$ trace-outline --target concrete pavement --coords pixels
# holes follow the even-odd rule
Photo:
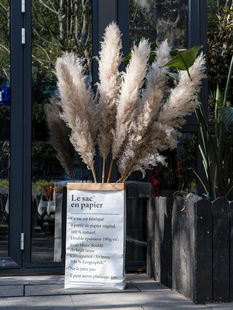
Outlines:
[[[89,310],[107,310],[111,309],[128,310],[170,310],[174,309],[181,310],[202,310],[215,309],[222,310],[233,309],[233,303],[221,304],[211,304],[196,305],[181,295],[169,289],[163,285],[155,281],[144,274],[127,274],[127,287],[123,292],[111,290],[107,291],[75,290],[64,290],[64,276],[60,275],[32,276],[9,276],[0,278],[0,310],[30,309],[39,310],[80,310],[84,309]]]

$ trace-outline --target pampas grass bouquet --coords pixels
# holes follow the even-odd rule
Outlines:
[[[59,98],[56,103],[59,107],[56,111],[56,118],[60,118],[70,129],[69,139],[75,149],[81,157],[88,169],[92,171],[94,182],[97,182],[94,164],[97,144],[103,161],[102,170],[102,183],[109,182],[113,163],[116,162],[120,175],[120,179],[114,182],[124,182],[133,171],[140,170],[144,173],[148,169],[152,168],[159,163],[166,165],[166,159],[160,153],[167,149],[174,149],[177,145],[177,138],[180,134],[180,129],[185,121],[184,117],[191,112],[199,104],[198,97],[205,69],[205,60],[202,52],[197,58],[189,70],[189,75],[186,70],[178,72],[179,78],[174,87],[168,88],[169,67],[163,66],[171,59],[168,41],[163,41],[156,51],[156,57],[152,64],[149,64],[150,44],[147,39],[141,39],[138,46],[134,45],[131,51],[131,60],[123,72],[119,70],[122,60],[122,48],[121,33],[116,23],[112,22],[105,30],[98,59],[99,81],[97,85],[97,91],[95,95],[92,86],[88,84],[84,71],[84,60],[74,53],[66,53],[56,61],[56,74],[58,82]],[[109,171],[105,171],[105,164],[107,157],[111,157],[111,163]],[[63,147],[63,153],[67,149]]]

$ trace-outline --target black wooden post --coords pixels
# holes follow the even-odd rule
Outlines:
[[[233,301],[233,202],[231,202],[230,205],[230,289],[230,301]]]
[[[195,218],[196,216],[195,239],[195,259],[196,279],[196,287],[194,297],[194,302],[199,303],[213,300],[212,299],[212,241],[213,237],[212,230],[212,204],[209,200],[203,199],[196,203],[196,211]]]
[[[194,253],[195,245],[195,230],[194,201],[187,199],[181,199],[181,197],[177,197],[174,201],[173,212],[172,225],[173,245],[172,256],[173,254],[172,265],[172,288],[194,301],[195,281],[195,251]]]
[[[167,286],[170,287],[172,286],[172,224],[171,220],[172,216],[173,203],[174,199],[170,197],[166,199],[166,202],[163,215],[163,231],[161,247],[161,282]]]
[[[154,233],[155,213],[155,203],[154,198],[150,198],[147,208],[147,274],[152,278],[154,278],[155,274],[154,267],[155,254],[154,247]]]
[[[162,256],[161,249],[162,245],[164,241],[163,239],[164,233],[164,224],[163,226],[164,220],[164,211],[166,207],[166,198],[162,197],[161,197],[154,199],[155,207],[155,211],[154,216],[155,214],[154,225],[154,243],[153,247],[154,251],[154,276],[156,281],[161,281],[161,262],[163,258]]]
[[[228,302],[230,297],[229,294],[229,284],[230,286],[229,277],[229,272],[230,274],[229,265],[229,259],[230,255],[229,250],[229,205],[228,201],[224,198],[219,198],[213,202],[213,301]]]

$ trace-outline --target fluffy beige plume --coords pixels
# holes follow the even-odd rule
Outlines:
[[[185,70],[179,73],[179,81],[171,91],[167,89],[167,74],[169,69],[162,66],[169,61],[169,47],[167,41],[163,42],[157,52],[157,59],[148,70],[148,59],[151,47],[146,39],[141,40],[138,46],[134,46],[131,53],[131,60],[124,73],[119,73],[118,69],[121,62],[121,34],[116,24],[112,23],[106,28],[99,56],[99,77],[100,81],[97,85],[98,93],[98,116],[96,115],[95,104],[91,88],[87,86],[83,68],[82,60],[73,54],[66,54],[57,60],[56,69],[61,100],[62,111],[61,116],[71,129],[71,135],[70,140],[88,167],[92,169],[95,182],[96,180],[93,162],[95,154],[95,144],[97,132],[97,121],[99,126],[99,134],[98,141],[101,155],[105,159],[112,145],[112,160],[109,171],[108,182],[110,178],[113,160],[117,158],[119,170],[124,182],[132,171],[139,170],[144,171],[159,163],[165,164],[165,158],[159,153],[164,150],[176,148],[177,138],[180,134],[179,130],[185,121],[184,117],[198,105],[198,94],[201,85],[201,81],[205,76],[205,60],[203,54],[199,56],[189,70],[192,81]],[[102,182],[104,182],[105,166],[103,166]]]
[[[162,99],[163,99],[167,85],[167,74],[169,71],[169,67],[161,67],[170,60],[170,52],[171,48],[168,44],[167,40],[165,40],[156,51],[156,60],[152,64],[147,75],[146,80],[146,86],[144,91],[143,91],[141,100],[142,104],[142,108],[138,112],[142,117],[144,113],[143,108],[145,102],[148,102],[149,107],[153,110],[153,114],[150,121],[152,121],[157,114],[161,107],[163,103]]]
[[[125,73],[123,74],[121,87],[119,99],[117,106],[116,127],[114,134],[114,139],[112,149],[112,156],[114,160],[121,151],[123,145],[127,136],[130,124],[135,107],[138,105],[138,101],[147,71],[147,63],[150,50],[150,46],[147,40],[143,39],[139,43],[138,47],[134,46],[131,55],[131,59],[130,63],[127,68]]]
[[[141,97],[139,100],[139,106],[135,109],[130,128],[128,135],[127,143],[125,144],[123,152],[118,161],[119,169],[121,175],[125,175],[135,158],[139,156],[138,151],[140,148],[141,144],[144,144],[144,138],[148,131],[150,131],[152,126],[158,115],[158,112],[163,104],[164,95],[166,88],[168,68],[166,67],[160,68],[163,64],[168,62],[170,58],[170,48],[167,42],[168,41],[164,41],[156,51],[157,56],[155,60],[150,68],[146,77],[146,84]]]
[[[174,149],[177,145],[177,138],[180,133],[173,128],[166,125],[162,126],[159,122],[155,122],[151,128],[150,132],[144,137],[143,142],[139,147],[135,153],[135,158],[132,162],[132,159],[127,161],[125,164],[128,171],[133,171],[140,170],[143,172],[148,169],[150,169],[159,163],[166,164],[165,159],[159,152],[163,151],[167,149]]]
[[[50,99],[50,103],[45,105],[45,110],[47,121],[48,126],[50,131],[51,143],[56,151],[57,151],[57,155],[58,159],[65,170],[73,179],[75,179],[74,168],[74,159],[75,153],[74,148],[69,139],[70,131],[65,122],[59,116],[62,111],[58,104],[59,100],[58,96],[53,95]]]
[[[56,73],[58,80],[58,88],[60,93],[62,110],[63,110],[61,116],[71,129],[71,135],[70,139],[76,150],[83,160],[86,165],[92,169],[94,179],[96,180],[93,161],[95,154],[95,143],[97,131],[96,121],[95,105],[92,92],[90,87],[87,87],[86,78],[84,75],[84,71],[81,59],[71,53],[65,53],[62,57],[57,59],[56,66]]]
[[[170,96],[165,103],[160,111],[157,115],[157,119],[143,137],[140,137],[140,142],[136,144],[131,138],[127,151],[126,151],[124,156],[121,157],[119,163],[119,170],[124,179],[130,172],[137,170],[144,170],[154,166],[158,161],[163,163],[163,159],[159,153],[161,151],[168,149],[174,149],[177,145],[177,138],[180,134],[179,130],[185,121],[184,117],[194,109],[198,104],[198,94],[201,85],[201,81],[205,76],[205,60],[202,53],[195,61],[194,65],[189,70],[192,79],[191,81],[186,71],[180,72],[180,80],[174,89],[172,89]]]
[[[99,55],[99,78],[100,82],[97,83],[99,96],[99,114],[100,114],[98,143],[101,155],[106,158],[110,150],[112,142],[112,131],[115,127],[116,107],[116,100],[119,92],[120,82],[121,82],[120,75],[118,69],[120,65],[122,60],[121,49],[122,48],[121,35],[120,31],[116,23],[111,23],[105,30],[103,41],[101,44],[101,49]]]
[[[163,104],[164,95],[166,91],[167,75],[168,71],[169,71],[168,67],[161,68],[162,64],[167,63],[170,58],[170,48],[166,39],[156,51],[157,56],[155,60],[150,68],[146,77],[146,82],[145,87],[139,100],[139,106],[135,110],[130,129],[128,136],[131,141],[136,143],[135,148],[142,138],[150,128],[153,123],[156,119],[161,108]]]
[[[99,127],[98,144],[101,156],[103,157],[102,182],[104,182],[105,172],[105,161],[108,155],[113,141],[112,136],[112,132],[115,128],[116,106],[116,101],[119,93],[119,89],[121,81],[119,69],[122,60],[121,49],[122,48],[121,35],[120,31],[117,25],[113,21],[105,30],[103,41],[101,44],[101,48],[98,61],[99,63],[99,78],[100,82],[97,83],[99,99],[98,105],[99,111]]]
[[[166,124],[174,128],[179,128],[185,123],[184,117],[192,111],[199,104],[198,99],[198,93],[200,89],[202,79],[206,77],[205,72],[205,58],[202,52],[197,58],[194,63],[190,68],[189,71],[191,79],[189,77],[186,71],[179,71],[179,82],[177,86],[173,89],[172,89],[169,97],[167,101],[164,105],[157,120],[163,124]]]
[[[178,134],[174,135],[175,132],[174,129],[168,126],[162,126],[159,122],[154,122],[149,131],[145,134],[137,145],[131,141],[132,146],[127,149],[123,154],[119,160],[118,164],[119,170],[123,179],[130,173],[137,170],[141,170],[143,172],[147,169],[153,167],[159,163],[159,162],[165,165],[165,159],[159,152],[167,149],[176,147],[177,135]],[[173,141],[173,144],[170,143]]]

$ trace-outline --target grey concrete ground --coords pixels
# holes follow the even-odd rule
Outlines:
[[[115,291],[64,290],[64,276],[57,275],[51,276],[24,276],[0,277],[0,310],[32,309],[37,310],[41,309],[46,310],[80,310],[84,309],[89,310],[107,310],[111,309],[126,310],[169,310],[173,309],[182,310],[202,310],[215,309],[222,310],[233,309],[233,303],[223,304],[214,304],[196,305],[181,295],[154,281],[145,274],[127,274],[127,287],[123,292]]]

